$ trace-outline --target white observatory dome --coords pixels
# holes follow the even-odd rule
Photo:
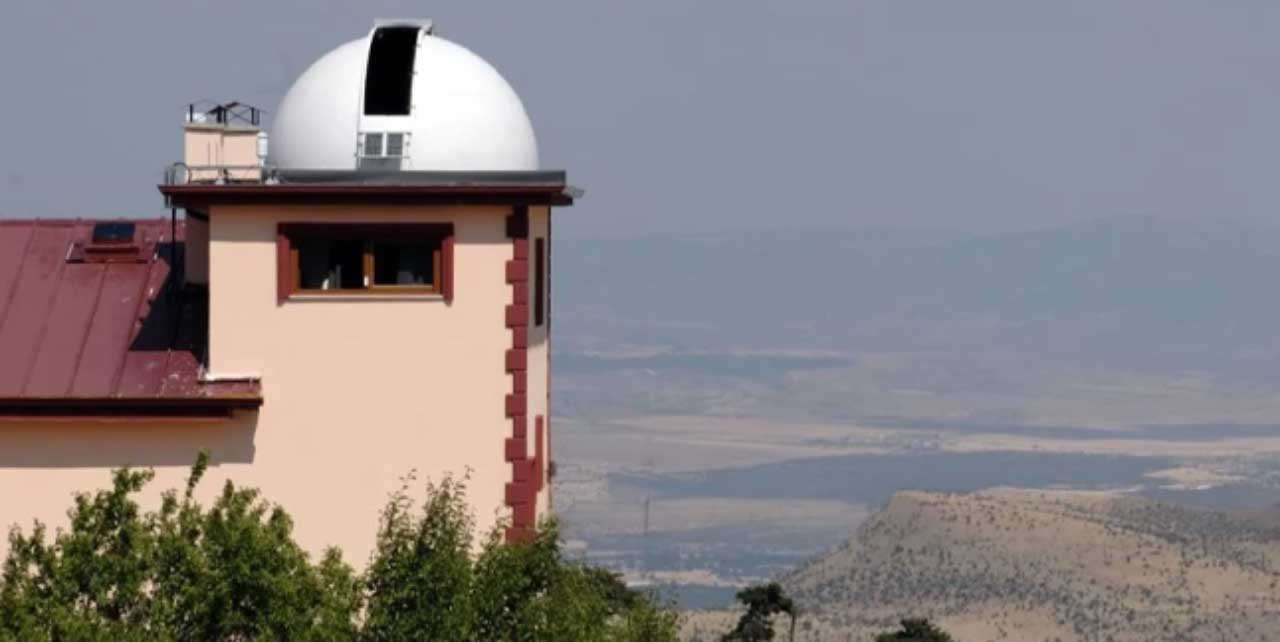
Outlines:
[[[492,66],[466,48],[431,34],[430,22],[395,22],[378,22],[368,35],[340,46],[313,63],[292,86],[277,109],[271,133],[270,161],[281,170],[345,170],[364,169],[434,171],[533,171],[538,169],[537,145],[533,127],[518,95]]]

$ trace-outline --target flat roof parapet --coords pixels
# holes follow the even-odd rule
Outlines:
[[[582,191],[567,184],[565,171],[469,171],[275,170],[265,183],[204,184],[168,184],[158,186],[170,206],[201,209],[213,204],[232,203],[248,204],[263,203],[472,204],[512,204],[569,206],[582,195]]]

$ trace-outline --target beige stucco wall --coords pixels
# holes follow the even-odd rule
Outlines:
[[[188,166],[195,167],[211,166],[221,164],[221,129],[213,126],[187,126],[184,130],[184,161]]]
[[[16,525],[28,532],[34,519],[56,528],[65,526],[74,493],[109,487],[111,469],[122,466],[151,467],[157,476],[141,500],[146,507],[157,508],[161,489],[181,488],[199,451],[207,450],[214,465],[201,488],[206,499],[222,487],[227,472],[238,470],[254,461],[258,418],[253,412],[237,412],[232,420],[190,422],[121,420],[117,421],[36,421],[24,423],[7,420],[0,422],[0,532]],[[7,555],[7,538],[0,538],[0,557]]]
[[[513,256],[503,207],[286,207],[217,206],[209,212],[210,376],[261,376],[265,401],[260,411],[239,414],[233,422],[192,425],[12,425],[0,430],[0,488],[8,489],[0,506],[0,525],[34,517],[60,524],[73,491],[107,484],[109,468],[128,463],[156,466],[159,480],[154,490],[179,486],[198,449],[212,449],[214,464],[204,491],[211,495],[226,477],[262,489],[266,497],[283,505],[294,517],[298,541],[313,551],[339,545],[350,562],[363,565],[372,549],[380,510],[406,474],[417,470],[419,496],[425,479],[471,470],[470,495],[482,533],[506,515],[503,485],[511,479],[511,465],[504,461],[504,439],[510,435],[510,421],[504,415],[504,397],[511,389],[511,376],[504,371],[504,356],[512,341],[503,317],[512,292],[505,280],[505,263]],[[455,299],[449,305],[439,297],[293,299],[278,305],[276,286],[276,230],[279,222],[452,222],[455,227]],[[534,415],[547,415],[547,327],[534,328],[531,318],[529,368],[530,455]],[[530,215],[534,234],[545,234],[548,211],[542,207]],[[538,514],[545,514],[550,492],[543,490]]]
[[[214,168],[236,168],[225,170],[225,178],[252,181],[261,179],[258,154],[258,129],[242,128],[211,124],[187,124],[184,129],[184,162],[190,169],[189,179],[196,182],[216,181],[224,173]]]

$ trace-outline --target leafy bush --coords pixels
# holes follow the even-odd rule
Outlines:
[[[613,642],[673,642],[677,639],[678,619],[675,612],[657,607],[649,599],[638,599],[633,607],[629,608],[621,614],[621,620],[616,623],[613,633]]]
[[[797,614],[795,605],[779,584],[772,582],[768,584],[748,587],[736,593],[736,598],[746,607],[746,611],[741,617],[733,630],[722,637],[723,642],[765,642],[773,640],[775,636],[771,619],[776,615],[785,613],[790,616],[790,638],[794,638],[795,619]]]
[[[560,553],[555,523],[544,523],[529,543],[507,544],[494,531],[474,555],[475,525],[466,502],[466,483],[449,478],[428,486],[425,504],[417,510],[406,489],[395,494],[382,514],[375,553],[364,575],[357,575],[332,549],[315,564],[293,539],[291,518],[251,489],[239,489],[229,482],[207,510],[192,498],[208,463],[203,455],[193,469],[184,493],[166,492],[159,511],[143,513],[133,497],[154,477],[150,471],[116,470],[111,489],[76,496],[68,529],[51,538],[38,522],[27,536],[15,529],[10,535],[10,551],[0,574],[0,640],[29,642],[63,640],[73,642],[207,640],[399,641],[404,640],[675,642],[677,617],[627,587],[610,572],[565,562]]]
[[[46,529],[37,523],[29,537],[14,530],[0,580],[0,637],[21,640],[174,640],[182,639],[327,640],[352,639],[355,633],[354,614],[358,600],[353,573],[336,552],[327,552],[319,565],[313,565],[291,536],[292,524],[287,514],[261,500],[256,491],[226,485],[212,507],[206,511],[191,497],[208,464],[202,455],[193,470],[181,499],[172,491],[165,494],[159,512],[142,514],[132,496],[153,478],[150,471],[116,470],[112,489],[76,496],[69,529],[46,544]]]
[[[875,638],[875,642],[955,642],[952,637],[938,628],[926,619],[922,618],[908,618],[900,621],[901,627],[898,631],[880,634]]]

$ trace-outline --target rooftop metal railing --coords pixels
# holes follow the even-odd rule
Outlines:
[[[255,127],[261,127],[261,117],[264,111],[254,106],[236,101],[225,103],[204,100],[188,104],[185,116],[185,122],[195,124],[239,125]]]
[[[219,184],[270,182],[275,178],[275,167],[266,165],[237,165],[193,166],[177,161],[164,169],[163,185],[180,185],[192,183]]]

